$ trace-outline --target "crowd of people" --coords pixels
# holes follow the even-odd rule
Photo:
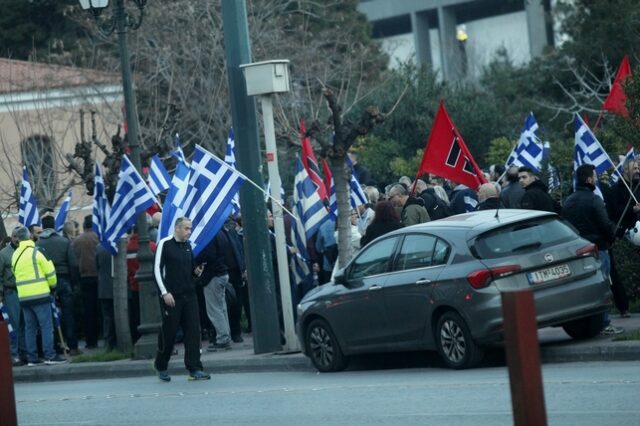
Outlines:
[[[75,221],[66,222],[61,233],[56,232],[53,215],[44,215],[41,226],[15,227],[0,251],[0,275],[3,303],[15,333],[11,341],[11,354],[14,366],[62,363],[67,361],[64,355],[80,355],[78,324],[87,349],[97,348],[101,329],[105,350],[113,350],[117,345],[113,300],[113,258],[99,243],[98,237],[92,229],[92,216],[85,217],[81,234]],[[475,190],[435,176],[426,175],[414,181],[406,176],[380,190],[374,184],[363,187],[368,202],[351,210],[350,257],[375,238],[400,228],[477,210],[518,208],[556,212],[573,225],[581,236],[597,245],[604,275],[610,278],[615,304],[622,317],[629,316],[629,303],[610,249],[614,241],[635,225],[640,211],[628,188],[638,189],[640,179],[638,163],[628,160],[617,183],[598,182],[593,166],[583,165],[576,170],[576,189],[562,203],[552,197],[543,181],[530,168],[493,165],[486,176],[488,181]],[[154,365],[161,380],[168,381],[167,365],[176,341],[181,339],[185,346],[185,365],[192,380],[208,379],[200,361],[201,340],[208,339],[207,351],[225,351],[243,340],[242,333],[252,331],[241,216],[230,217],[212,241],[194,258],[189,241],[191,222],[186,217],[176,220],[174,234],[155,243],[160,215],[153,215],[150,225],[150,249],[155,253],[154,276],[159,292],[163,324],[158,339],[158,350]],[[335,220],[326,220],[307,247],[315,279],[309,283],[292,283],[292,298],[295,305],[311,287],[329,282],[337,267],[338,237]],[[133,343],[139,338],[139,285],[137,281],[139,239],[134,229],[127,239],[127,274],[129,326]],[[296,253],[289,238],[294,219],[285,213],[285,232],[292,257]],[[615,334],[622,331],[610,324],[607,316],[603,333]],[[274,237],[272,233],[272,246],[277,293],[279,294]],[[272,229],[273,221],[269,210],[266,224]],[[289,197],[285,206],[291,207],[293,200]]]

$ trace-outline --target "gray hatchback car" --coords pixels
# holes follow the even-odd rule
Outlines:
[[[579,236],[572,226],[553,213],[525,210],[500,210],[489,210],[455,216],[398,230],[378,238],[362,249],[347,266],[338,272],[332,282],[314,289],[305,296],[297,308],[297,333],[303,350],[320,372],[339,371],[346,366],[350,355],[365,353],[418,350],[437,350],[448,367],[459,369],[471,367],[482,361],[484,345],[502,340],[501,292],[529,288],[534,292],[538,327],[561,326],[572,338],[581,339],[597,336],[603,325],[603,313],[611,306],[611,296],[608,284],[600,270],[597,247]]]

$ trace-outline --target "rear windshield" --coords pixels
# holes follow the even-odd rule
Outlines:
[[[540,218],[517,223],[487,232],[478,236],[471,248],[472,253],[478,258],[483,259],[497,258],[519,253],[525,253],[556,244],[577,239],[577,235],[570,226],[555,218]]]

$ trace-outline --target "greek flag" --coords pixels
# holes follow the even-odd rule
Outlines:
[[[164,166],[159,156],[156,153],[151,159],[150,169],[149,174],[149,186],[155,196],[164,191],[168,189],[170,186],[171,177]]]
[[[352,172],[349,186],[350,202],[351,208],[354,209],[363,204],[367,204],[367,197],[359,183],[356,178]],[[335,186],[333,176],[331,178],[331,184],[329,198],[329,205],[330,213],[333,218],[337,218],[337,199],[335,191]]]
[[[267,181],[264,193],[264,200],[266,204],[269,200],[269,196],[273,197],[271,185],[270,181]],[[283,187],[281,185],[280,192],[280,196],[279,200],[282,204],[285,198],[285,191]],[[275,198],[277,199],[277,197],[274,197]]]
[[[611,185],[616,184],[623,172],[624,168],[624,164],[628,161],[635,160],[635,152],[633,147],[630,147],[626,154],[624,158],[619,164],[611,175],[610,178]]]
[[[92,230],[97,234],[100,241],[105,241],[105,232],[107,227],[107,223],[110,210],[110,206],[106,194],[104,181],[98,164],[96,163],[94,183],[94,195],[92,216],[93,224]]]
[[[27,227],[35,224],[40,226],[41,223],[36,203],[36,201],[29,179],[27,168],[23,166],[23,176],[19,201],[19,223]]]
[[[575,115],[575,146],[574,169],[583,164],[591,164],[595,167],[597,176],[614,167],[608,155],[594,135],[578,114]]]
[[[543,144],[537,135],[539,126],[532,112],[527,117],[520,137],[516,145],[509,156],[505,165],[507,168],[513,165],[518,166],[525,166],[530,168],[538,173],[541,171],[541,163],[545,152],[545,148],[548,148],[548,144]]]
[[[298,218],[301,220],[305,231],[305,240],[310,240],[320,227],[330,217],[318,193],[316,184],[310,178],[299,157],[296,161],[296,171],[293,194]]]
[[[67,196],[64,200],[55,218],[55,228],[56,232],[62,232],[63,228],[65,222],[70,208],[70,204],[72,196],[72,192],[70,191]]]
[[[54,327],[60,327],[61,323],[61,314],[59,309],[53,296],[50,296],[50,302],[54,323]]]
[[[170,153],[180,161],[187,163],[181,144],[181,139],[178,132],[175,135],[175,150]]]
[[[11,324],[10,319],[10,318],[3,303],[1,301],[0,304],[0,313],[1,311],[3,321],[6,323],[10,337],[15,340],[16,334]]]
[[[136,222],[136,215],[143,212],[156,203],[155,197],[126,155],[123,155],[121,165],[118,181],[112,206],[108,218],[107,227],[104,235],[103,246],[114,255],[117,254],[117,242],[120,237],[131,229]]]
[[[185,215],[191,219],[193,228],[190,240],[193,248],[193,253],[196,257],[202,249],[208,244],[223,226],[232,209],[231,201],[245,180],[239,173],[223,161],[197,144],[191,166],[191,172],[188,185],[188,192],[184,207]]]
[[[232,128],[229,129],[225,158],[225,162],[233,169],[236,170],[235,149],[235,143],[234,132]],[[240,212],[239,194],[237,192],[232,199],[232,209],[231,214],[235,215]]]
[[[175,224],[175,220],[179,217],[184,216],[183,211],[183,206],[189,190],[188,184],[191,172],[190,166],[183,160],[178,162],[168,193],[167,193],[162,207],[163,211],[159,228],[158,236],[158,240],[165,238],[173,234]]]

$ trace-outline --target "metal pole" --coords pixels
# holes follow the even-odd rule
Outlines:
[[[281,349],[275,289],[275,281],[271,259],[270,238],[266,223],[266,207],[262,193],[249,185],[243,185],[240,192],[243,219],[245,251],[249,283],[250,303],[254,348],[256,354],[277,351]],[[262,185],[260,149],[255,99],[247,96],[244,76],[239,66],[251,62],[246,7],[245,0],[222,0],[221,4],[231,109],[236,141],[238,170],[255,182]]]
[[[509,373],[514,426],[546,426],[547,422],[540,362],[540,356],[534,299],[532,290],[501,292],[505,349]]]
[[[157,291],[152,274],[153,255],[149,248],[148,226],[145,212],[138,215],[136,225],[139,241],[139,248],[137,256],[139,261],[139,269],[136,275],[139,285],[140,324],[138,330],[141,336],[134,346],[134,359],[146,359],[151,358],[155,355],[157,346],[157,334],[160,328],[161,322]],[[142,173],[138,135],[138,120],[135,93],[133,88],[127,41],[127,30],[124,0],[116,0],[115,9],[119,52],[121,64],[127,124],[128,125],[127,140],[131,149],[130,158],[139,173]]]
[[[282,350],[290,352],[299,350],[296,337],[293,316],[291,292],[289,276],[287,250],[282,204],[274,203],[272,205],[274,224],[275,238],[280,289],[285,338],[286,342]],[[278,165],[278,160],[275,137],[272,98],[271,94],[260,97],[262,107],[269,180],[275,198],[280,200],[281,188],[281,180]]]
[[[15,400],[14,387],[12,371],[12,363],[10,353],[10,344],[7,323],[0,321],[0,414],[0,426],[13,426],[17,425],[17,418]]]

